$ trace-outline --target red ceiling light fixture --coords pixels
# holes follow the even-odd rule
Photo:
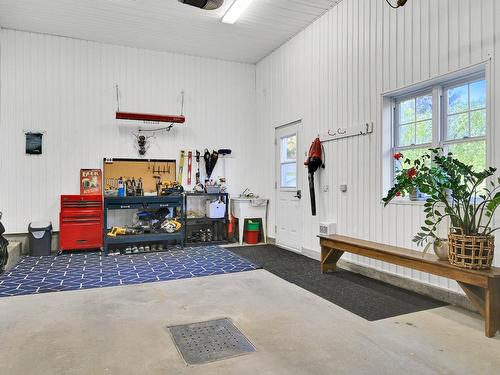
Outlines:
[[[185,116],[183,115],[184,97],[184,91],[181,92],[182,98],[181,111],[181,115],[165,115],[145,113],[127,112],[120,111],[119,98],[119,88],[116,84],[116,96],[117,104],[116,119],[122,120],[141,121],[145,123],[171,123],[165,130],[170,130],[173,126],[173,124],[181,124],[185,123]]]
[[[392,8],[396,9],[400,7],[403,7],[407,2],[407,0],[397,0],[397,1],[396,5],[394,5],[388,0],[386,0],[387,4],[389,4]]]
[[[185,123],[185,116],[181,115],[161,115],[157,114],[139,113],[127,112],[117,111],[116,114],[116,119],[127,120],[131,120],[149,122],[157,123],[161,122],[172,123]]]

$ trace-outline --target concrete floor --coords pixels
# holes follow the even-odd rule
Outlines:
[[[263,270],[249,272],[128,286],[6,298],[0,299],[0,374],[44,375],[66,374],[304,374],[498,374],[500,370],[500,337],[488,339],[483,336],[483,323],[479,316],[456,308],[446,307],[374,322],[369,322]],[[199,366],[186,366],[176,349],[165,327],[169,325],[201,321],[228,316],[249,338],[257,349],[256,353]]]

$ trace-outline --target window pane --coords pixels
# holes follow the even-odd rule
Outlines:
[[[448,113],[454,113],[463,112],[468,110],[468,85],[458,87],[454,88],[448,90]]]
[[[475,137],[480,136],[484,136],[486,133],[486,110],[476,110],[478,111],[473,111],[470,113],[471,129],[471,136]]]
[[[281,143],[281,162],[290,161],[296,160],[297,156],[297,142],[297,140],[296,135],[291,136],[282,138]]]
[[[432,141],[432,122],[433,121],[429,120],[428,121],[424,121],[416,123],[416,144],[431,143]]]
[[[404,125],[399,127],[399,141],[398,145],[401,146],[406,146],[410,145],[415,144],[415,127],[414,123],[409,125]]]
[[[475,82],[470,84],[470,105],[471,109],[477,109],[486,107],[486,84],[485,79],[481,81]]]
[[[296,163],[288,163],[286,164],[282,164],[281,167],[281,187],[288,188],[296,188],[297,184],[297,170]]]
[[[422,120],[427,120],[432,118],[432,98],[431,94],[426,96],[418,97],[416,100],[416,117],[417,121]]]
[[[469,136],[469,113],[462,113],[464,114],[454,115],[448,116],[448,128],[447,139],[461,139],[465,137]]]
[[[456,158],[465,164],[473,166],[475,171],[480,171],[486,168],[486,141],[476,141],[474,142],[469,142],[450,145],[448,148],[448,152],[451,152],[454,156]]]
[[[411,99],[400,103],[400,124],[410,123],[415,121],[415,99]]]

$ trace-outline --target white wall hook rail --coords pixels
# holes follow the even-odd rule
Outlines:
[[[362,125],[343,128],[339,128],[335,130],[329,130],[325,133],[319,134],[321,142],[326,142],[334,140],[348,137],[359,136],[364,136],[373,133],[373,123],[366,123]]]

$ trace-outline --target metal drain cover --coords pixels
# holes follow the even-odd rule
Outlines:
[[[254,352],[255,348],[250,342],[228,318],[204,322],[173,326],[168,327],[176,346],[187,364],[202,364],[241,355],[247,353]]]

